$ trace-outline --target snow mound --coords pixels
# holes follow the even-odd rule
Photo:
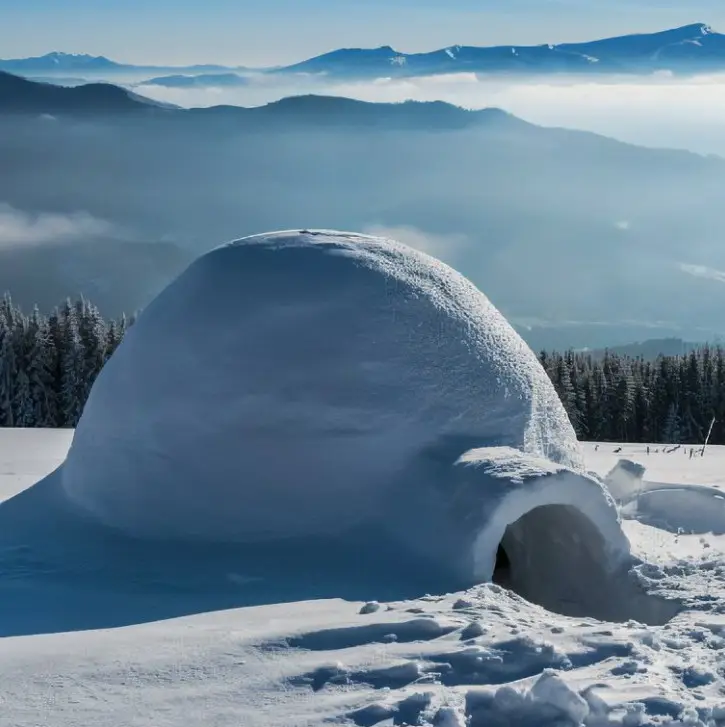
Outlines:
[[[452,462],[471,446],[511,446],[581,470],[582,462],[575,436],[553,388],[533,354],[490,302],[464,277],[433,258],[389,240],[335,232],[282,232],[246,238],[221,247],[199,258],[143,312],[97,380],[79,423],[64,471],[64,487],[71,498],[105,522],[141,536],[251,541],[336,533],[375,517],[394,478],[420,451],[447,441]]]
[[[621,503],[629,501],[642,491],[644,487],[643,478],[645,471],[645,467],[641,464],[628,459],[621,458],[606,476],[604,480],[608,490],[612,496],[616,501]]]
[[[95,383],[61,475],[69,501],[105,524],[139,538],[250,544],[336,538],[339,545],[356,537],[390,569],[388,554],[413,553],[465,584],[493,578],[500,549],[506,550],[508,583],[531,599],[562,612],[589,613],[611,574],[630,554],[613,502],[598,479],[585,475],[577,441],[556,393],[533,353],[480,291],[458,273],[433,258],[389,240],[329,231],[273,233],[242,239],[204,254],[158,297],[139,318]]]
[[[711,533],[718,535],[725,534],[725,493],[717,489],[705,486],[671,486],[654,483],[649,483],[649,487],[623,509],[623,515],[660,529],[676,533],[697,534]]]

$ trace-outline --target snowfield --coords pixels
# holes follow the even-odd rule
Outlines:
[[[61,587],[62,579],[76,579],[78,574],[60,574],[20,545],[10,547],[3,532],[0,625],[3,634],[23,633],[3,639],[0,661],[2,671],[0,723],[9,725],[204,726],[349,724],[354,725],[418,724],[441,725],[710,725],[725,725],[725,539],[705,532],[677,533],[680,509],[674,509],[666,530],[626,518],[623,525],[635,552],[650,560],[633,572],[651,590],[680,600],[684,609],[662,626],[648,626],[637,622],[609,623],[552,614],[495,584],[484,584],[463,592],[381,603],[335,598],[232,608],[234,599],[242,603],[250,583],[244,572],[229,571],[216,603],[195,603],[193,582],[184,568],[164,582],[146,580],[149,564],[137,563],[134,578],[121,585],[98,577],[94,588],[69,597]],[[697,484],[718,492],[725,484],[725,448],[709,447],[704,458],[644,451],[644,445],[595,445],[583,444],[587,468],[604,477],[622,457],[645,466],[645,486],[651,470],[657,482],[689,492],[681,483]],[[2,529],[7,532],[9,499],[61,463],[71,441],[69,431],[0,430],[0,480]],[[87,631],[96,622],[137,620],[136,625]],[[185,609],[199,612],[178,618],[162,618]],[[702,498],[695,488],[689,518]],[[707,507],[700,511],[705,524],[712,517]],[[85,553],[89,569],[98,553]],[[224,609],[222,591],[230,604]]]
[[[725,725],[725,587],[723,450],[711,447],[703,456],[679,446],[579,445],[552,384],[531,351],[480,291],[442,262],[389,240],[329,231],[287,231],[238,240],[200,257],[143,312],[96,380],[73,439],[70,432],[0,430],[0,670],[0,724],[149,726],[315,725],[546,726]]]

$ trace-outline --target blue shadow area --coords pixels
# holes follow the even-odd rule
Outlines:
[[[232,546],[134,540],[85,518],[68,506],[60,486],[59,469],[37,484],[0,505],[0,637],[118,627],[238,607],[330,598],[383,601],[416,598],[428,593],[454,591],[464,586],[429,565],[405,554],[381,532],[362,532],[346,535],[343,541],[328,539],[281,542],[270,545]]]

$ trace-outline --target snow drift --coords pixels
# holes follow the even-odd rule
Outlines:
[[[629,551],[612,502],[599,481],[584,474],[579,447],[563,407],[535,356],[483,294],[461,275],[433,258],[389,240],[329,231],[292,231],[253,236],[222,246],[199,258],[143,312],[95,383],[63,469],[63,488],[72,502],[104,523],[136,537],[250,543],[310,537],[342,538],[344,533],[372,528],[390,533],[409,550],[436,561],[467,580],[492,578],[499,542],[508,548],[514,581],[532,567],[552,570],[557,562],[545,563],[545,553],[581,567],[585,551],[603,572],[618,565]],[[506,531],[532,510],[558,506],[522,526]],[[554,545],[564,537],[578,554]]]
[[[624,458],[620,458],[616,465],[609,472],[604,479],[605,485],[612,496],[618,503],[623,504],[636,497],[644,488],[643,477],[646,469],[640,464]]]

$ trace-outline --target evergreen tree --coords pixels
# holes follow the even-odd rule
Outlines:
[[[33,354],[29,334],[29,323],[24,316],[16,315],[11,340],[16,364],[15,385],[12,400],[14,426],[21,427],[30,427],[35,425],[35,418],[34,405],[29,374],[33,364],[32,359]]]
[[[75,305],[75,314],[81,350],[79,355],[82,359],[81,384],[77,394],[81,402],[81,410],[90,392],[91,387],[106,360],[107,338],[107,332],[106,325],[97,308],[82,297]]]
[[[85,363],[84,351],[79,330],[79,324],[76,307],[68,300],[61,310],[62,344],[60,353],[61,363],[61,380],[60,384],[61,404],[61,418],[63,427],[75,427],[80,418],[85,400],[88,384],[84,381]]]
[[[7,296],[0,304],[0,420],[3,426],[11,427],[15,426],[15,412],[14,405],[17,376],[17,361],[15,353],[13,332],[15,319],[14,312],[9,304],[9,300]]]
[[[57,370],[57,352],[50,331],[49,320],[42,318],[36,306],[29,320],[27,332],[29,356],[28,365],[28,375],[31,392],[33,416],[31,426],[51,428],[57,426],[58,418],[57,397],[54,378]]]
[[[668,443],[677,444],[681,443],[681,423],[680,416],[678,412],[677,406],[673,401],[670,405],[663,432],[663,441]]]

